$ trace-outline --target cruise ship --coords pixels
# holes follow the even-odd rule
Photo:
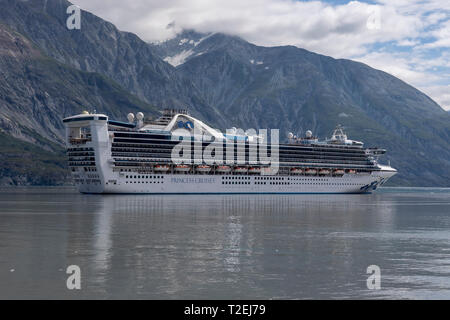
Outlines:
[[[191,116],[187,110],[163,110],[161,116],[150,120],[144,119],[143,113],[129,114],[126,121],[114,120],[103,114],[85,112],[63,119],[65,125],[68,163],[74,182],[81,193],[96,194],[129,193],[150,194],[248,194],[269,193],[292,194],[317,193],[370,193],[382,185],[397,172],[393,167],[379,163],[377,159],[387,151],[379,148],[365,148],[362,142],[349,140],[342,127],[338,126],[329,139],[320,140],[308,130],[302,138],[289,133],[287,143],[280,143],[266,134],[249,133],[233,128],[224,133]]]

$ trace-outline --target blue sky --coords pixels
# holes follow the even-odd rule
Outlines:
[[[129,2],[121,0],[71,0],[82,8],[116,24],[122,30],[133,32],[148,41],[163,41],[172,37],[183,28],[194,29],[201,32],[223,32],[239,36],[255,44],[268,46],[281,45],[293,45],[337,58],[346,58],[363,62],[373,67],[390,73],[418,88],[430,96],[444,108],[450,111],[450,0],[379,0],[369,1],[323,0],[319,1],[271,0],[134,0]],[[170,24],[174,24],[175,28],[166,28]]]

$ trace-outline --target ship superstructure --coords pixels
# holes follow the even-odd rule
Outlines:
[[[142,113],[128,115],[128,122],[112,120],[106,115],[86,112],[62,120],[66,126],[67,155],[74,180],[81,193],[184,193],[369,193],[385,183],[389,178],[396,174],[396,170],[389,166],[379,164],[378,157],[387,151],[379,148],[364,148],[363,143],[348,139],[342,127],[338,126],[330,139],[321,141],[308,130],[303,138],[289,133],[289,142],[284,144],[275,143],[265,135],[240,131],[234,128],[224,133],[189,115],[186,110],[165,110],[159,118],[146,122]]]

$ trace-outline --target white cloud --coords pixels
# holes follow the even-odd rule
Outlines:
[[[446,110],[450,110],[450,85],[443,85],[439,86],[431,86],[422,88],[423,91],[430,96]]]
[[[345,58],[356,59],[395,75],[419,88],[440,86],[450,84],[450,79],[441,73],[433,72],[433,67],[441,67],[449,64],[448,55],[433,58],[434,62],[429,61],[426,57],[427,50],[450,47],[450,1],[432,0],[378,0],[376,5],[353,1],[340,5],[333,5],[320,1],[266,0],[135,0],[131,1],[115,0],[72,0],[84,9],[112,22],[122,30],[134,32],[146,41],[161,41],[172,37],[182,29],[192,29],[202,32],[222,32],[239,36],[255,44],[268,46],[281,45],[293,45],[337,58]],[[393,43],[409,51],[394,52],[383,49],[385,43]],[[428,91],[438,101],[447,101],[438,89]],[[427,37],[427,44],[423,43],[423,37]]]
[[[334,6],[318,1],[303,2],[290,0],[216,0],[136,0],[129,2],[114,0],[73,0],[81,7],[115,23],[120,29],[134,32],[147,41],[160,41],[172,37],[183,28],[188,28],[203,32],[222,32],[238,35],[256,44],[269,46],[276,45],[296,45],[320,53],[340,57],[347,57],[353,54],[360,54],[366,50],[364,45],[379,41],[394,41],[417,36],[422,24],[420,17],[413,15],[404,15],[391,6],[377,6],[355,1],[342,5]],[[379,20],[380,29],[368,29],[368,22]],[[176,28],[166,27],[173,22]]]
[[[434,75],[429,72],[417,70],[414,66],[418,61],[417,60],[413,60],[405,54],[395,54],[383,52],[374,52],[355,59],[356,60],[365,63],[377,69],[382,70],[391,74],[415,86],[419,87],[428,85],[430,83],[438,81],[441,79],[438,75]]]
[[[408,54],[402,53],[396,53],[374,52],[354,60],[365,63],[377,69],[385,71],[414,86],[431,97],[446,110],[450,110],[450,85],[433,85],[442,82],[443,77],[449,79],[449,75],[443,75],[432,73],[434,72],[428,71],[436,66],[444,66],[450,64],[449,60],[444,61],[444,58],[435,60],[428,60],[423,57],[419,57],[411,58]]]
[[[435,41],[428,43],[423,46],[425,48],[440,48],[445,47],[450,48],[450,20],[448,20],[441,24],[440,25],[437,29],[429,33],[435,40]]]

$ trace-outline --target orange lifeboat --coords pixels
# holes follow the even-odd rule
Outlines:
[[[303,173],[303,169],[299,168],[293,168],[289,171],[293,174],[301,174]]]
[[[176,166],[175,167],[175,171],[180,172],[189,172],[191,168],[189,165],[178,165]]]
[[[351,170],[348,171],[349,174],[356,174],[356,170],[351,169]]]
[[[334,170],[333,174],[334,172],[334,175],[336,175],[340,176],[344,175],[345,171],[341,169],[336,169],[338,170]]]
[[[231,167],[222,165],[220,166],[218,166],[216,170],[217,172],[224,173],[229,173],[231,171]]]
[[[205,173],[209,173],[211,171],[211,167],[207,165],[200,165],[198,166],[197,166],[196,170],[198,171],[196,172]]]
[[[305,174],[310,175],[315,175],[317,174],[317,170],[315,169],[306,169]]]
[[[261,173],[261,168],[259,167],[252,167],[248,169],[248,172],[252,174],[257,174]]]
[[[235,173],[247,173],[248,171],[248,169],[244,167],[235,167],[234,170]]]
[[[319,175],[326,175],[330,174],[330,170],[326,169],[323,169],[319,171]]]
[[[155,165],[154,167],[154,171],[159,172],[166,172],[171,168],[167,165]]]

